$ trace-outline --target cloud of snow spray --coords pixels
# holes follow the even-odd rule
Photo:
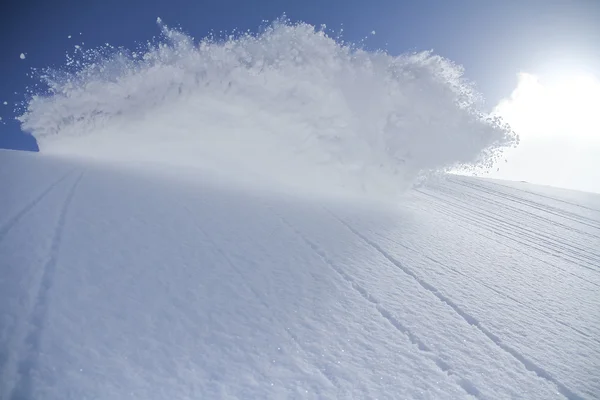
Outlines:
[[[447,170],[461,165],[490,168],[505,147],[516,144],[517,138],[500,120],[479,111],[480,98],[472,86],[464,80],[462,68],[430,51],[393,56],[381,51],[369,52],[331,37],[325,31],[308,24],[277,20],[257,34],[238,34],[217,39],[211,36],[198,42],[180,31],[169,28],[158,19],[162,34],[159,40],[136,51],[106,47],[85,51],[81,50],[60,70],[47,69],[39,76],[49,87],[48,93],[32,95],[19,119],[23,129],[30,132],[38,139],[41,151],[113,161],[147,161],[213,169],[235,176],[296,185],[308,189],[343,189],[374,194],[392,194],[432,171]]]

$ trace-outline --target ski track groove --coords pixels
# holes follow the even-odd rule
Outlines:
[[[41,349],[40,350],[41,341],[48,305],[48,297],[52,286],[58,263],[59,252],[62,240],[63,233],[69,208],[77,187],[83,176],[83,172],[81,172],[69,191],[63,204],[55,230],[48,258],[43,268],[41,280],[35,300],[33,308],[29,318],[29,330],[24,339],[24,345],[26,352],[22,356],[17,366],[18,378],[9,396],[9,400],[28,400],[32,399],[32,372],[37,365]]]
[[[450,182],[473,190],[485,193],[494,197],[502,198],[511,202],[523,205],[527,207],[569,220],[573,222],[588,226],[596,229],[600,229],[600,221],[569,211],[560,209],[556,207],[548,205],[542,205],[532,200],[521,198],[512,194],[487,187],[483,185],[451,179]]]
[[[74,171],[70,171],[44,189],[40,194],[31,201],[25,205],[22,209],[10,218],[0,229],[0,243],[4,238],[23,216],[27,214],[31,210],[39,203],[56,187],[70,175]]]
[[[444,208],[440,207],[437,201],[430,201],[430,205],[427,210],[433,209],[441,214],[452,218],[463,226],[464,229],[487,238],[503,245],[554,268],[600,288],[600,284],[576,274],[555,264],[549,262],[532,254],[525,252],[519,248],[510,246],[494,238],[475,231],[467,226],[469,222],[474,226],[481,227],[483,225],[493,234],[504,238],[521,245],[533,248],[544,254],[581,266],[573,261],[565,258],[541,248],[529,246],[529,244],[518,240],[503,231],[495,230],[493,225],[487,224],[468,215],[449,208]],[[436,198],[427,193],[421,192],[425,195],[437,200]],[[465,226],[463,220],[468,222]]]
[[[547,261],[525,252],[515,247],[509,246],[505,243],[476,231],[463,224],[462,220],[470,221],[477,226],[482,226],[475,222],[467,215],[456,212],[452,212],[451,210],[438,207],[437,203],[432,203],[428,210],[433,210],[438,212],[443,215],[449,216],[455,219],[463,228],[473,233],[487,238],[534,259],[594,286],[600,287],[599,284],[571,272]],[[588,339],[600,344],[600,339],[595,338],[592,334],[583,331],[569,324],[554,317],[546,316],[549,319],[572,330],[578,334]],[[478,279],[469,277],[447,266],[446,268],[479,283],[504,296],[520,304],[525,305],[510,296],[499,291],[486,284]],[[493,227],[489,227],[492,232],[497,235],[520,244],[527,245],[526,243],[517,240],[510,236],[494,230]],[[545,313],[530,306],[525,306],[540,315],[545,316]],[[445,267],[444,264],[424,254],[423,256]],[[420,254],[419,252],[400,243],[396,243],[400,246],[404,247],[409,250]],[[549,255],[555,256],[554,254],[545,252],[541,249],[533,247],[536,249]]]
[[[524,214],[529,219],[537,219],[542,222],[542,225],[532,225],[532,229],[524,228],[520,226],[518,221],[506,218],[507,216],[492,212],[487,209],[476,206],[473,206],[470,210],[482,218],[497,222],[500,225],[505,226],[521,233],[525,237],[537,238],[537,242],[545,243],[547,248],[552,248],[558,250],[562,250],[560,253],[568,255],[580,261],[597,265],[600,258],[600,254],[594,253],[594,247],[588,247],[580,242],[576,241],[557,241],[553,235],[545,235],[534,228],[546,228],[550,225],[559,229],[571,231],[582,237],[586,236],[592,240],[598,240],[600,237],[592,233],[574,229],[563,224],[537,215],[532,213],[525,212],[520,209],[507,206],[503,206],[507,210],[514,211]],[[484,197],[471,196],[466,195],[475,200],[471,204],[482,201],[487,202]],[[458,208],[464,208],[449,200],[445,201],[453,205]],[[496,203],[496,209],[498,206],[503,207],[502,203]],[[457,199],[453,194],[449,194],[452,198]]]
[[[246,277],[242,273],[235,263],[230,258],[216,243],[198,224],[197,227],[204,235],[213,246],[213,247],[230,266],[242,279],[244,284],[254,295],[266,309],[272,312],[271,306],[264,300],[260,293],[253,288],[247,281]],[[337,378],[326,370],[319,368],[316,364],[312,364],[326,380],[330,382],[332,386],[336,388],[338,392],[342,391]],[[286,327],[284,330],[296,345],[306,354],[310,354],[302,344],[296,335],[294,334]]]
[[[512,301],[546,319],[547,320],[555,322],[568,328],[579,334],[587,339],[594,341],[600,344],[600,341],[589,334],[578,329],[565,322],[548,315],[544,312],[534,307],[524,303],[516,298],[500,290],[480,279],[472,277],[428,255],[424,254],[409,246],[399,243],[394,243],[397,245],[409,251],[420,255],[443,268],[470,281],[481,285],[501,296]],[[376,235],[380,236],[379,234],[375,233]]]
[[[366,300],[371,303],[381,316],[398,331],[408,337],[409,341],[414,345],[422,352],[428,355],[426,358],[434,362],[437,367],[449,376],[453,376],[458,379],[454,381],[458,385],[469,395],[476,398],[480,396],[479,390],[469,381],[457,375],[448,364],[435,355],[432,349],[428,346],[416,335],[406,327],[374,297],[364,288],[359,284],[353,278],[338,267],[335,264],[320,248],[292,225],[284,218],[278,215],[283,224],[287,227],[305,242],[307,246],[321,258],[323,262],[336,272],[340,276],[357,292]]]
[[[470,185],[475,190],[479,190],[492,196],[503,198],[518,204],[522,204],[530,207],[539,210],[577,222],[586,225],[593,224],[596,228],[600,228],[600,219],[580,214],[576,212],[545,204],[540,203],[532,199],[517,196],[509,191],[502,191],[483,184],[463,181],[461,185]],[[600,213],[600,210],[577,204],[551,197],[529,192],[531,194],[550,200],[559,202],[591,211],[593,213]],[[510,189],[507,185],[505,187]]]
[[[549,220],[549,219],[541,215],[534,213],[522,208],[512,205],[507,202],[501,202],[487,196],[477,195],[476,192],[478,190],[472,187],[467,187],[470,189],[475,190],[475,192],[464,191],[460,192],[455,189],[448,186],[438,186],[436,189],[443,192],[456,199],[458,198],[457,193],[461,196],[468,197],[477,201],[470,203],[483,202],[493,206],[491,207],[477,207],[481,210],[490,213],[489,210],[498,208],[498,207],[513,211],[515,213],[524,215],[528,218],[532,219],[539,223],[546,225],[550,222],[554,226],[577,233],[579,235],[591,237],[595,239],[600,239],[600,236],[593,233],[582,230],[558,221]],[[551,212],[540,207],[536,208],[548,214],[564,218],[564,216],[560,215],[560,211]],[[581,222],[571,221],[577,224],[582,224]],[[524,207],[532,208],[532,206],[527,205]],[[584,225],[589,226],[589,224],[582,223]],[[482,189],[481,191],[485,193]]]
[[[486,328],[482,326],[480,322],[461,308],[455,303],[433,286],[417,276],[413,271],[403,265],[394,258],[377,244],[358,232],[343,220],[335,215],[331,211],[327,210],[329,213],[360,239],[380,253],[390,262],[412,278],[422,287],[437,297],[442,302],[451,308],[454,312],[465,320],[470,325],[476,328],[501,349],[512,356],[517,360],[528,370],[557,387],[558,391],[569,400],[585,400],[574,392],[544,369],[513,348],[506,344],[496,335]]]
[[[570,211],[553,206],[539,203],[534,200],[520,197],[514,194],[489,187],[480,183],[475,183],[457,179],[449,178],[448,182],[490,195],[495,198],[497,197],[502,198],[514,203],[519,204],[553,215],[557,216],[579,223],[586,225],[590,224],[600,224],[600,220],[592,218]],[[547,199],[573,205],[575,204],[547,196],[540,196]],[[593,212],[600,212],[600,211],[579,205],[578,206]],[[599,226],[592,226],[598,229]]]
[[[516,221],[508,219],[504,216],[497,213],[491,212],[484,208],[479,207],[473,204],[482,200],[474,196],[469,196],[476,200],[470,203],[472,207],[468,208],[461,204],[458,204],[452,200],[461,201],[448,190],[437,190],[440,191],[445,191],[445,193],[454,200],[446,199],[417,189],[416,191],[422,194],[428,195],[435,198],[439,201],[469,212],[475,218],[479,218],[483,222],[488,223],[488,221],[496,222],[497,226],[510,230],[511,227],[514,232],[520,232],[519,236],[526,238],[536,238],[535,243],[540,243],[541,246],[547,249],[552,249],[559,253],[573,258],[579,261],[597,266],[600,255],[596,254],[591,250],[578,247],[579,243],[570,243],[566,241],[556,241],[553,237],[535,231],[531,229],[521,227]],[[561,228],[560,224],[547,218],[543,219],[547,224]],[[525,213],[529,219],[536,214]],[[588,236],[592,234],[581,232],[578,234]]]
[[[491,184],[497,186],[525,193],[543,198],[570,205],[571,206],[582,208],[593,212],[600,213],[600,209],[597,209],[580,204],[575,203],[565,200],[538,193],[524,189],[513,187],[490,181],[486,181],[487,184]]]
[[[579,254],[567,251],[556,242],[550,242],[539,237],[536,239],[535,235],[528,235],[527,232],[521,232],[515,227],[511,230],[511,225],[499,223],[495,224],[489,221],[486,215],[479,215],[465,208],[452,203],[447,203],[464,212],[462,214],[458,211],[454,209],[454,213],[459,215],[459,217],[472,222],[474,226],[485,227],[497,234],[501,232],[519,239],[512,239],[525,246],[539,251],[545,254],[561,259],[579,267],[584,268],[595,273],[600,273],[600,269],[596,269],[600,264],[599,258],[591,258],[587,260],[588,257],[581,258]]]
[[[593,268],[598,266],[598,260],[592,258],[591,261],[579,258],[577,254],[570,254],[556,247],[556,243],[550,243],[547,245],[529,240],[525,231],[515,235],[516,230],[511,232],[504,225],[511,225],[501,222],[497,225],[489,223],[489,219],[495,220],[485,215],[478,217],[474,215],[473,210],[468,208],[446,200],[438,196],[420,190],[416,190],[417,192],[435,199],[440,202],[446,203],[457,209],[465,210],[467,214],[460,214],[462,218],[471,221],[477,226],[485,226],[497,235],[499,231],[511,234],[516,237],[520,237],[523,241],[513,240],[517,242],[546,254],[569,262],[574,265],[584,268],[595,273],[600,273],[599,269]],[[582,263],[590,264],[586,265]]]

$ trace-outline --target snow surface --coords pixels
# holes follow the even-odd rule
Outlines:
[[[1,191],[0,250],[0,373],[1,399],[138,398],[142,399],[229,398],[537,398],[597,398],[600,393],[600,327],[598,323],[600,275],[600,196],[556,193],[539,187],[460,177],[446,177],[409,192],[397,206],[334,199],[305,199],[188,177],[60,159],[53,157],[4,151],[0,153]]]
[[[197,42],[159,22],[165,40],[144,50],[100,49],[69,55],[64,70],[44,70],[42,77],[51,89],[30,99],[18,119],[40,142],[41,154],[0,151],[0,399],[287,399],[358,398],[381,399],[599,399],[600,395],[600,196],[529,185],[437,173],[465,165],[484,169],[495,163],[503,149],[519,142],[507,126],[479,111],[479,97],[453,62],[427,52],[400,56],[354,49],[305,24],[274,23],[260,34]]]

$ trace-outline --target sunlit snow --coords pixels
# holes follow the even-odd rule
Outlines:
[[[39,74],[51,90],[33,95],[18,119],[39,140],[40,154],[0,151],[0,376],[0,398],[5,399],[305,399],[362,398],[377,399],[594,399],[600,397],[600,323],[600,196],[503,181],[445,175],[446,170],[463,167],[484,171],[493,167],[504,149],[519,142],[508,126],[479,110],[480,98],[453,62],[428,52],[397,56],[345,46],[310,25],[277,21],[260,34],[197,41],[162,24],[162,42],[133,50],[106,48],[80,51],[69,57],[66,68]]]

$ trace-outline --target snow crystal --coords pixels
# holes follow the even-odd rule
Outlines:
[[[26,58],[26,55],[23,53],[20,54],[20,59],[23,60]]]
[[[484,164],[504,146],[513,144],[509,132],[478,109],[478,93],[461,78],[462,70],[449,60],[429,52],[413,53],[400,56],[364,51],[352,57],[353,47],[317,31],[313,25],[277,22],[268,30],[254,36],[241,36],[222,42],[210,43],[210,37],[195,47],[193,38],[169,27],[157,18],[164,40],[139,53],[101,49],[85,51],[79,44],[75,46],[77,55],[69,64],[81,68],[45,74],[45,79],[56,95],[32,98],[20,119],[23,128],[34,134],[41,146],[68,144],[72,136],[92,138],[100,128],[103,138],[78,140],[78,156],[87,152],[96,157],[132,157],[123,142],[117,150],[108,137],[119,134],[122,122],[133,118],[127,138],[136,141],[136,156],[207,167],[210,157],[198,157],[199,152],[218,154],[233,176],[256,174],[273,183],[326,191],[339,190],[388,196],[401,190],[425,173],[462,163]],[[178,140],[170,140],[171,123],[159,118],[162,109],[171,114],[169,121],[178,121]],[[165,143],[182,144],[181,151],[161,151]],[[140,141],[132,138],[149,136],[162,139]],[[105,84],[117,80],[119,85]]]

